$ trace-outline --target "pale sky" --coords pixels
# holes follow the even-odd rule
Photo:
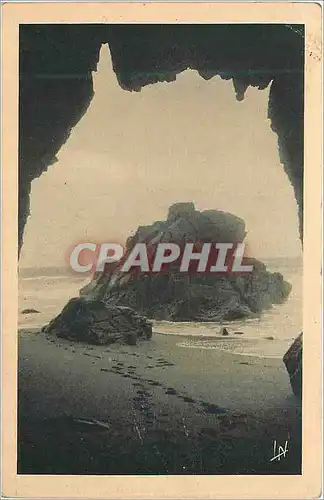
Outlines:
[[[105,45],[102,49],[98,70],[94,75],[95,95],[87,112],[73,130],[69,139],[58,154],[59,161],[32,183],[31,200],[31,214],[26,225],[20,263],[20,267],[39,266],[65,266],[67,250],[78,241],[123,242],[138,226],[165,219],[169,205],[181,201],[193,201],[198,209],[219,209],[233,213],[245,220],[248,232],[249,254],[258,257],[281,257],[301,255],[296,204],[291,186],[279,160],[276,135],[271,131],[267,114],[268,90],[248,89],[244,102],[237,102],[231,81],[222,81],[218,76],[206,82],[192,69],[179,74],[175,82],[150,85],[138,92],[127,92],[120,88],[113,70],[108,49]]]

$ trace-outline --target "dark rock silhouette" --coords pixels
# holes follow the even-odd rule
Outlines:
[[[114,268],[108,268],[89,285],[81,290],[80,294],[102,301],[110,306],[127,306],[150,318],[174,321],[222,321],[257,316],[264,310],[284,301],[290,293],[291,285],[285,281],[280,273],[269,273],[262,262],[252,258],[243,258],[243,264],[253,264],[253,271],[246,274],[237,274],[229,272],[225,274],[198,273],[191,269],[189,273],[179,272],[179,262],[173,263],[168,267],[166,272],[155,273],[121,272],[121,264]],[[154,252],[157,243],[173,242],[181,245],[187,242],[236,243],[242,242],[246,234],[244,221],[235,215],[215,210],[201,212],[197,211],[192,203],[178,203],[170,207],[167,221],[159,221],[149,226],[139,227],[137,231],[127,242],[127,249],[129,253],[136,243],[144,243]]]
[[[72,340],[79,340],[97,344],[106,344],[114,342],[126,343],[131,345],[135,345],[139,338],[148,339],[152,338],[152,326],[150,322],[130,308],[119,306],[108,307],[103,302],[96,300],[89,300],[85,298],[72,298],[63,309],[61,313],[42,329],[44,332],[54,334],[61,338],[66,338]]]
[[[303,334],[301,333],[295,340],[285,354],[283,358],[284,362],[290,378],[290,381],[293,392],[297,397],[302,397],[302,361],[303,339]]]

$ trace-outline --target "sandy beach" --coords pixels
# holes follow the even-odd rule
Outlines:
[[[56,474],[299,474],[301,466],[301,406],[292,392],[282,357],[294,337],[299,333],[301,300],[300,291],[300,273],[291,272],[288,277],[295,285],[292,295],[287,302],[268,311],[258,320],[233,322],[227,325],[229,336],[222,337],[220,324],[154,322],[153,336],[150,341],[142,341],[135,346],[116,344],[98,346],[63,340],[41,332],[41,327],[58,314],[71,297],[77,296],[85,278],[66,276],[25,276],[20,279],[19,296],[19,428],[18,473]],[[287,441],[288,453],[280,460],[272,460],[275,446],[284,446]],[[39,312],[27,313],[26,309],[34,309]]]
[[[300,473],[301,440],[300,433],[301,420],[299,403],[292,394],[283,363],[276,359],[263,359],[256,357],[244,357],[220,350],[181,348],[176,337],[156,334],[151,341],[143,341],[136,346],[91,346],[53,338],[34,329],[21,331],[19,338],[19,473],[88,474],[171,474],[280,473]],[[283,445],[288,440],[289,453],[282,461],[272,461],[274,440]]]

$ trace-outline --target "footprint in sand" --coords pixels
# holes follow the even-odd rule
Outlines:
[[[189,397],[183,396],[185,397],[181,397],[181,398],[184,402],[191,403],[195,403],[195,400]]]
[[[150,393],[149,392],[144,390],[145,389],[141,389],[136,391],[137,393],[138,394],[145,397],[152,397]]]
[[[140,402],[144,401],[143,400],[143,397],[141,396],[135,396],[134,398],[133,396],[133,401]]]
[[[172,395],[177,395],[177,391],[173,388],[167,388],[165,392],[165,394]]]
[[[94,355],[87,352],[82,353],[86,356],[95,358],[100,359],[101,359],[101,356]]]
[[[161,386],[162,384],[158,382],[152,380],[148,380],[146,381],[150,384],[148,385],[155,386]]]
[[[158,362],[156,366],[158,367],[162,367],[163,368],[171,366],[175,366],[174,363],[165,361],[164,362],[160,361],[162,362]]]
[[[203,410],[201,410],[205,413],[210,414],[214,414],[225,413],[226,411],[225,409],[213,404],[206,403],[202,403]]]

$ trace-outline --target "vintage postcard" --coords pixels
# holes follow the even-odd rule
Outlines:
[[[322,324],[321,320],[322,134],[322,9],[316,2],[166,3],[15,2],[2,4],[2,353],[2,470],[3,496],[29,498],[317,498],[321,493],[322,461]]]

